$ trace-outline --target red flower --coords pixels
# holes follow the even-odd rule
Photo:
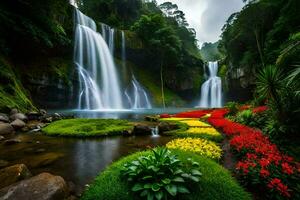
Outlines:
[[[283,196],[290,197],[290,195],[288,191],[288,187],[282,183],[280,179],[276,178],[274,178],[268,183],[268,187],[271,189],[275,189],[274,188],[278,190]]]
[[[283,173],[289,174],[287,175],[293,174],[293,170],[294,171],[292,166],[291,166],[287,163],[283,163],[281,164]]]
[[[270,175],[270,172],[267,170],[263,168],[260,170],[260,176],[264,177],[264,178]]]
[[[161,113],[160,118],[170,118],[172,116],[168,114],[162,114]]]
[[[266,111],[268,108],[267,106],[259,106],[261,107],[257,107],[252,110],[252,112],[256,114],[259,113]]]
[[[206,115],[207,114],[208,114],[213,110],[197,110],[195,111],[191,111],[179,113],[174,115],[174,117],[183,118],[200,118]]]
[[[249,105],[244,105],[240,107],[239,110],[241,111],[249,109],[251,106]]]

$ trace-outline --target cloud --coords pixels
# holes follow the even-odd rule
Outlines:
[[[169,1],[178,5],[179,9],[183,11],[186,15],[186,18],[191,27],[195,29],[197,34],[197,38],[200,45],[205,42],[216,42],[219,38],[223,26],[228,18],[232,13],[240,11],[244,4],[241,0],[157,0],[158,4]]]

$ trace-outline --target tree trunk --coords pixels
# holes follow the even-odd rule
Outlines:
[[[166,106],[165,103],[164,88],[163,72],[163,61],[161,61],[160,73],[161,83],[161,90],[162,100],[163,108],[167,107]]]
[[[258,50],[262,64],[263,67],[264,65],[265,67],[264,62],[261,46],[259,42],[258,33],[257,29],[256,31],[255,29],[254,32],[256,40]]]

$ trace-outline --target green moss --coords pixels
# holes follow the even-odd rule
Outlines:
[[[41,130],[48,135],[55,136],[78,137],[93,137],[113,135],[119,135],[123,134],[123,132],[127,130],[131,130],[133,127],[129,122],[125,120],[103,119],[65,119],[67,120],[62,120],[52,123],[46,127]]]
[[[201,171],[203,175],[200,179],[200,183],[193,184],[191,194],[179,197],[176,199],[187,200],[250,200],[251,198],[249,194],[241,187],[237,183],[227,170],[212,160],[202,157],[192,153],[175,150],[170,150],[174,153],[183,161],[187,160],[187,158],[191,158],[200,164],[199,171]],[[124,158],[114,163],[98,176],[88,189],[83,194],[81,200],[126,200],[141,199],[137,197],[134,197],[130,190],[127,182],[122,180],[120,171],[125,163],[135,160],[139,157],[151,153],[151,151],[146,151],[144,152],[139,152]]]
[[[31,101],[27,92],[23,87],[22,84],[18,78],[10,65],[5,59],[0,57],[0,69],[1,67],[0,74],[0,111],[5,112],[13,108],[16,108],[23,112],[30,110],[34,110],[36,109]]]
[[[136,75],[136,77],[142,84],[150,93],[153,101],[156,106],[161,106],[162,104],[161,86],[160,82],[159,77],[157,74],[153,74],[153,71],[152,73],[146,69],[132,65],[131,63],[127,63],[132,67]],[[176,94],[167,88],[165,86],[165,98],[166,106],[172,107],[173,106],[178,106],[176,107],[184,106],[185,102]]]

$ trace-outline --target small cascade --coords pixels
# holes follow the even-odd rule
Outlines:
[[[199,107],[204,108],[217,108],[222,107],[222,85],[221,78],[217,76],[218,68],[218,62],[209,62],[208,70],[209,68],[208,81],[204,82],[201,88],[201,98]]]
[[[151,103],[150,102],[149,97],[147,93],[140,83],[136,80],[135,76],[133,74],[130,88],[125,89],[125,95],[128,99],[131,109],[151,109],[152,107]]]
[[[154,127],[151,127],[151,131],[152,137],[159,137],[159,130],[158,126]]]
[[[111,31],[109,38],[111,47],[111,50],[108,46],[106,42],[100,34],[96,32],[97,28],[95,22],[90,18],[86,16],[77,9],[75,9],[75,24],[76,22],[75,40],[74,61],[77,67],[80,82],[78,99],[78,109],[123,109],[121,89],[120,89],[118,76],[112,54],[114,42],[113,41],[114,31]]]
[[[122,55],[123,68],[126,68],[126,40],[124,31],[121,32],[122,46],[122,50],[121,55],[122,53],[121,57]]]

